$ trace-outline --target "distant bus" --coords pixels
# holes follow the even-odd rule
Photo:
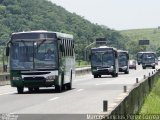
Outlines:
[[[147,68],[145,67],[152,67],[152,69],[155,69],[156,64],[158,64],[158,60],[155,52],[144,52],[142,55],[142,68],[145,69]]]
[[[119,72],[124,72],[125,74],[129,74],[129,56],[128,51],[118,50],[118,58],[119,68]]]
[[[17,87],[18,94],[19,93],[23,93],[24,89],[24,87],[27,87],[30,92],[34,91],[38,91],[40,87],[50,87],[54,86],[56,91],[60,92],[64,89],[72,89],[72,80],[75,74],[75,64],[74,43],[73,36],[69,34],[62,33],[49,31],[29,31],[27,32],[20,32],[14,33],[11,35],[11,39],[6,49],[6,55],[8,56],[10,55],[9,59],[10,65],[10,70],[11,86],[13,87]]]
[[[104,46],[99,46],[101,47],[92,48],[91,51],[91,67],[92,73],[94,77],[94,78],[101,77],[101,75],[112,75],[113,77],[117,77],[118,75],[118,53],[116,48]]]
[[[142,57],[141,59],[143,52],[138,52],[137,55],[137,61],[138,65],[140,65],[142,61]]]

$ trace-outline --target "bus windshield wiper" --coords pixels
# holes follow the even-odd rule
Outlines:
[[[42,40],[42,43],[41,41],[37,48],[38,49],[47,39],[43,39],[45,40]]]

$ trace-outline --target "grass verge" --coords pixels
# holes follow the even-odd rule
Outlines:
[[[160,79],[159,79],[153,88],[151,92],[146,98],[144,102],[144,104],[141,109],[139,113],[140,114],[160,114]]]

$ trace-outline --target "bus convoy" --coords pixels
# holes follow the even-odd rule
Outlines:
[[[75,76],[75,61],[74,42],[73,35],[69,34],[57,32],[47,31],[32,31],[12,33],[11,40],[7,43],[6,52],[6,56],[9,58],[10,74],[11,87],[16,87],[19,94],[24,92],[24,87],[28,88],[29,92],[38,91],[40,87],[50,87],[54,86],[56,91],[60,92],[63,90],[68,89],[68,90],[72,89],[72,81]],[[129,55],[128,51],[118,50],[113,47],[109,47],[104,45],[92,48],[89,56],[91,64],[91,71],[94,78],[99,78],[103,75],[110,75],[113,77],[118,77],[118,72],[124,72],[124,74],[129,74]],[[155,52],[137,52],[137,61],[138,65],[141,64],[143,69],[146,69],[146,67],[152,67],[153,70],[158,63],[158,60]],[[136,66],[136,62],[135,65]]]

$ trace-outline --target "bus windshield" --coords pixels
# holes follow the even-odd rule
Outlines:
[[[43,69],[53,69],[57,68],[57,64],[58,58],[57,52],[56,41],[52,40],[43,40],[33,41],[21,40],[15,41],[13,40],[11,44],[11,69],[14,70],[25,70],[36,69],[34,70]]]
[[[92,60],[92,66],[96,66],[111,67],[113,64],[114,66],[114,57],[113,53],[98,52],[94,52],[96,53],[92,53],[91,62]]]
[[[155,55],[153,53],[149,53],[147,54],[143,54],[142,61],[143,59],[143,63],[154,63],[155,61]]]
[[[128,62],[127,55],[123,54],[124,55],[119,55],[118,62],[119,60],[119,65],[120,67],[127,66]]]

